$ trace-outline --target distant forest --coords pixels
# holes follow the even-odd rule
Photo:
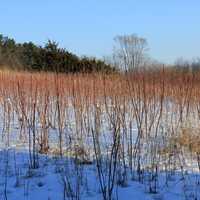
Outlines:
[[[4,36],[0,33],[0,69],[11,69],[15,70],[36,71],[46,71],[67,73],[86,72],[86,73],[95,72],[100,72],[102,71],[107,73],[116,71],[116,69],[110,65],[101,60],[95,58],[91,58],[85,57],[81,58],[72,53],[71,53],[64,48],[60,48],[57,42],[48,40],[44,46],[37,45],[32,42],[18,43],[13,39]]]

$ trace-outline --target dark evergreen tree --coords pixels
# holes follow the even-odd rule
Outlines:
[[[58,43],[54,41],[48,40],[44,47],[36,45],[32,42],[27,42],[20,44],[21,43],[16,43],[14,39],[11,39],[0,34],[0,67],[5,67],[12,69],[34,71],[49,71],[67,73],[85,72],[87,73],[104,71],[105,72],[112,72],[116,69],[100,60],[94,58],[90,58],[86,57],[81,58],[69,52],[65,49],[59,47]]]

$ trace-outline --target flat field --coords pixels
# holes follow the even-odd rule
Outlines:
[[[117,199],[121,200],[126,199],[158,199],[163,200],[180,199],[191,199],[196,200],[200,199],[200,73],[183,72],[166,69],[136,71],[129,74],[115,74],[111,75],[97,74],[67,74],[15,72],[4,71],[0,72],[0,191],[0,199],[11,200],[33,200],[37,199],[56,200],[102,199],[106,200]]]

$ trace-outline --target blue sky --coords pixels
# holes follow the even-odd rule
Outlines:
[[[65,47],[69,50],[79,55],[95,56],[99,57],[106,56],[112,53],[113,39],[116,35],[135,33],[147,39],[150,47],[150,55],[156,59],[166,62],[171,62],[177,58],[182,56],[188,59],[195,57],[200,56],[200,0],[56,0],[15,0],[6,0],[1,2],[0,6],[1,10],[0,15],[0,33],[15,38],[17,42],[32,41],[42,45],[48,39],[52,39],[58,41],[61,47]]]

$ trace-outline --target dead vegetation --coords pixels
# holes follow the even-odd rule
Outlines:
[[[166,174],[184,168],[184,161],[190,156],[194,156],[200,170],[200,136],[199,129],[191,128],[194,126],[184,128],[185,122],[190,121],[198,127],[200,122],[200,73],[183,72],[162,68],[157,70],[145,69],[127,74],[67,74],[12,72],[0,72],[0,106],[3,124],[3,130],[2,137],[7,147],[11,145],[12,124],[17,122],[19,128],[16,134],[17,140],[28,144],[29,152],[30,168],[36,168],[40,166],[38,154],[54,154],[60,157],[68,156],[74,159],[76,167],[77,176],[80,176],[82,165],[95,163],[100,187],[104,200],[112,200],[115,183],[125,187],[130,179],[137,180],[148,185],[148,192],[157,193],[158,172],[164,170]],[[63,175],[63,183],[65,187],[65,195],[73,192],[66,186],[71,177]],[[79,192],[79,184],[76,191]]]

